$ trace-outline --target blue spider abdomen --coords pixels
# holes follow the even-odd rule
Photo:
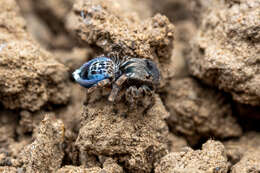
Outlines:
[[[84,64],[78,69],[73,72],[73,76],[76,81],[77,82],[81,85],[87,88],[89,88],[101,81],[105,79],[112,78],[114,77],[115,70],[115,66],[113,61],[109,58],[105,57],[99,57],[94,59]]]

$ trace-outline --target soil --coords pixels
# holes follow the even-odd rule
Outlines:
[[[260,173],[260,167],[260,11],[260,0],[213,0],[209,1],[197,0],[166,0],[162,1],[152,0],[47,0],[0,0],[0,172],[11,173],[50,173],[54,172],[63,173],[187,173]],[[78,85],[70,74],[88,60],[100,55],[108,55],[116,52],[122,60],[126,57],[144,58],[154,61],[160,70],[160,84],[151,95],[144,95],[133,104],[129,104],[125,97],[128,88],[123,86],[115,103],[107,101],[112,85],[97,89],[92,93],[87,94],[87,89]]]

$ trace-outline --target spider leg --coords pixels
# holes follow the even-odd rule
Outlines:
[[[121,86],[128,78],[129,77],[124,74],[118,78],[115,83],[117,86]]]
[[[98,86],[101,87],[102,87],[110,83],[110,79],[107,79],[103,80],[97,83]]]
[[[154,93],[153,92],[147,85],[143,85],[139,88],[140,92],[142,92],[144,95],[145,96],[147,95],[150,96]]]
[[[132,104],[136,102],[140,96],[140,92],[137,88],[136,86],[130,86],[127,90],[125,94],[126,99],[128,102]]]
[[[109,101],[114,102],[115,99],[118,94],[118,93],[120,90],[119,86],[118,86],[115,84],[113,84],[113,87],[111,92],[108,98]]]
[[[109,101],[114,102],[115,99],[118,94],[118,93],[120,90],[120,86],[122,86],[122,84],[129,78],[124,74],[118,78],[113,85],[113,87],[108,99]]]
[[[110,83],[110,79],[107,79],[100,81],[96,84],[89,88],[88,87],[87,93],[91,93],[95,90],[100,87],[102,87]]]
[[[132,104],[132,103],[136,103],[141,100],[143,100],[146,96],[150,96],[154,93],[153,92],[147,85],[142,85],[142,86],[138,88],[135,86],[131,86],[127,89],[125,94],[126,98],[127,101]]]

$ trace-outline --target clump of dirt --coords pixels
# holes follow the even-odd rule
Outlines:
[[[209,140],[202,146],[202,150],[195,150],[195,151],[190,148],[186,148],[186,151],[170,153],[163,157],[155,169],[155,173],[164,173],[180,172],[207,173],[213,173],[218,172],[227,173],[228,171],[227,156],[226,158],[225,150],[224,146],[220,142]]]
[[[208,12],[204,14],[202,24],[196,36],[193,41],[191,56],[187,58],[191,74],[197,77],[207,84],[216,86],[216,87],[232,94],[234,100],[244,104],[250,104],[255,106],[260,105],[260,98],[259,67],[260,31],[259,15],[260,11],[260,2],[257,0],[251,1],[242,1],[239,3],[232,4],[221,1],[216,5],[209,8]]]
[[[93,1],[77,0],[73,8],[73,13],[69,16],[67,24],[68,28],[76,33],[82,41],[86,42],[89,44],[93,44],[103,49],[104,52],[110,52],[114,50],[114,43],[123,47],[124,54],[138,57],[154,59],[160,57],[169,58],[169,53],[171,53],[172,44],[174,27],[165,16],[159,14],[150,19],[141,22],[139,18],[124,18],[127,14],[122,11],[117,5],[117,1],[103,1],[97,0]]]
[[[234,140],[226,142],[225,145],[227,152],[227,154],[232,165],[233,165],[230,172],[235,173],[242,172],[240,173],[253,172],[259,172],[260,170],[260,137],[259,133],[253,132],[249,132],[243,136],[238,140]]]
[[[182,134],[186,136],[190,143],[194,145],[202,138],[208,138],[212,136],[222,139],[227,138],[240,136],[242,132],[241,128],[232,114],[231,106],[228,102],[229,100],[220,92],[208,87],[201,84],[196,80],[189,77],[186,78],[171,80],[170,85],[166,88],[171,92],[166,96],[165,103],[171,115],[168,119],[168,123],[171,129]]]
[[[61,64],[56,61],[52,55],[43,49],[36,43],[31,38],[25,29],[25,22],[19,15],[19,11],[14,1],[8,1],[6,2],[2,2],[1,9],[1,25],[0,30],[2,30],[0,37],[1,43],[3,46],[0,52],[0,88],[1,86],[0,94],[1,102],[7,109],[16,109],[20,108],[35,111],[40,109],[44,105],[49,102],[53,104],[65,104],[69,99],[70,94],[68,84],[68,76],[67,69]]]
[[[40,108],[48,102],[55,104],[65,104],[68,100],[70,95],[70,91],[68,80],[68,74],[66,68],[61,64],[56,61],[53,56],[30,41],[25,40],[19,41],[12,40],[8,40],[7,44],[4,49],[0,53],[0,80],[0,84],[1,88],[0,95],[1,101],[6,108],[13,109],[21,108],[33,111],[39,110]]]
[[[242,173],[255,172],[259,172],[260,170],[260,147],[259,147],[247,151],[244,155],[240,161],[231,168],[231,173]]]
[[[133,110],[123,103],[119,103],[116,105],[109,103],[106,98],[100,99],[92,103],[88,103],[84,109],[82,120],[82,126],[80,129],[76,144],[79,148],[80,152],[85,152],[90,155],[101,156],[109,156],[118,159],[118,162],[124,165],[124,168],[131,172],[151,172],[153,165],[161,157],[167,153],[167,143],[168,129],[164,119],[168,116],[168,112],[165,109],[159,97],[156,96],[155,104],[147,110],[141,107],[136,110],[132,111]]]
[[[237,163],[244,155],[248,150],[259,150],[260,142],[260,137],[259,133],[253,132],[248,132],[238,140],[231,140],[224,143],[229,159],[232,163],[233,164]]]
[[[55,119],[55,116],[47,115],[43,120],[40,125],[37,133],[36,134],[34,142],[24,148],[21,152],[19,156],[19,160],[22,165],[22,169],[28,172],[53,172],[57,170],[61,165],[64,154],[63,150],[62,145],[64,141],[64,136],[65,130],[63,122],[60,120]]]
[[[28,33],[26,32],[25,31],[26,25],[25,21],[19,14],[19,9],[15,1],[10,0],[12,1],[1,1],[1,5],[0,7],[1,11],[0,20],[1,24],[0,31],[0,39],[1,49],[2,51],[5,46],[2,45],[4,44],[10,40],[18,40],[23,39],[28,37]]]

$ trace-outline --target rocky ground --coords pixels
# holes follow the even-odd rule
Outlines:
[[[62,173],[188,173],[260,173],[260,0],[165,0],[161,1],[153,0],[23,0],[0,0],[0,172],[39,173],[57,172]],[[137,105],[129,105],[123,98],[127,88],[122,88],[121,99],[114,104],[107,99],[112,87],[99,88],[90,94],[73,80],[71,73],[85,62],[101,54],[107,54],[120,49],[120,57],[126,56],[150,59],[156,63],[161,73],[160,84],[153,95],[142,98]]]

